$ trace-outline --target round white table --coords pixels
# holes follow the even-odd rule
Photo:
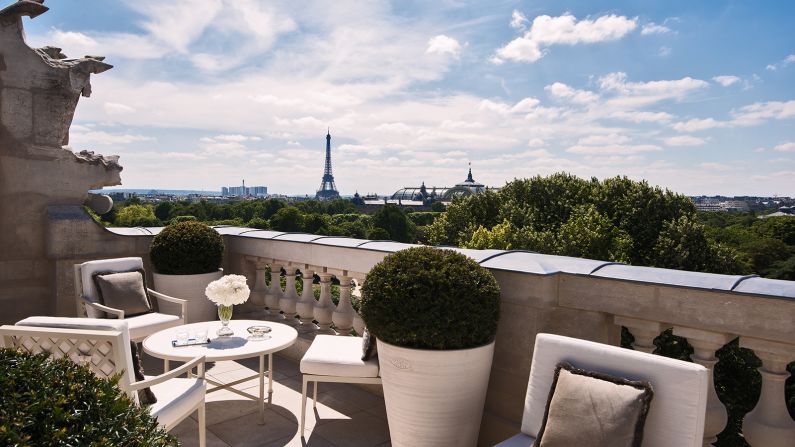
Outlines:
[[[271,401],[273,389],[272,371],[273,367],[272,354],[293,345],[297,338],[297,330],[285,324],[255,320],[232,320],[228,323],[235,335],[220,338],[215,332],[221,327],[220,321],[200,322],[164,329],[149,336],[143,341],[143,348],[145,352],[164,361],[164,370],[169,371],[169,361],[185,362],[199,356],[205,356],[207,362],[231,360],[259,357],[259,373],[255,375],[224,384],[205,377],[205,381],[216,386],[206,391],[208,393],[222,389],[226,389],[240,395],[260,402],[260,416],[264,423],[264,375],[265,371],[264,356],[268,355],[268,400]],[[206,329],[211,342],[207,344],[175,347],[172,343],[176,338],[176,332],[185,331],[193,335],[200,329]],[[233,387],[234,385],[259,377],[259,396],[255,396]],[[251,326],[269,326],[271,330],[264,339],[257,339],[249,334],[246,329]]]

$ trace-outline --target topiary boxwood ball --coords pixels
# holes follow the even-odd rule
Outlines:
[[[178,440],[161,428],[147,409],[137,406],[117,385],[117,380],[97,378],[90,370],[67,359],[51,359],[45,354],[31,354],[10,349],[0,348],[0,439],[1,446],[179,446]]]
[[[441,350],[464,349],[485,345],[494,340],[499,316],[500,289],[493,275],[473,260],[457,252],[429,247],[417,247],[400,251],[387,256],[369,272],[362,289],[361,315],[373,335],[386,343],[409,348]]]
[[[154,239],[150,248],[150,257],[156,271],[161,274],[172,275],[183,275],[208,273],[216,271],[220,268],[223,256],[224,247],[221,235],[209,226],[200,222],[192,221],[185,221],[171,224],[164,228]]]

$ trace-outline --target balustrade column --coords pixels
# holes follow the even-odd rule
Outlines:
[[[272,262],[270,266],[271,270],[270,274],[271,278],[270,287],[265,296],[265,302],[270,312],[270,319],[277,321],[281,320],[281,316],[279,312],[279,303],[283,293],[280,282],[281,265]]]
[[[340,335],[349,335],[353,327],[353,321],[356,313],[351,303],[351,278],[347,276],[340,276],[340,297],[339,302],[332,316],[332,320],[336,328]]]
[[[305,333],[313,331],[317,329],[313,322],[314,318],[314,311],[316,302],[313,291],[313,285],[314,271],[307,269],[302,269],[302,280],[303,288],[301,296],[296,305],[296,310],[300,320],[299,332]]]
[[[335,309],[331,295],[331,274],[327,273],[319,273],[320,279],[320,300],[316,303],[314,311],[314,317],[317,322],[318,329],[318,333],[325,334],[335,334],[334,330],[330,328],[332,321],[332,316]]]
[[[296,276],[295,268],[288,266],[286,269],[286,285],[284,294],[280,300],[279,305],[284,314],[285,323],[292,326],[299,324],[295,318],[298,298],[295,286]]]
[[[250,298],[257,309],[265,315],[268,315],[269,313],[266,307],[266,302],[265,297],[267,293],[267,285],[265,279],[265,274],[267,267],[267,263],[257,257],[255,264],[255,278],[253,288],[251,291]]]
[[[656,347],[653,342],[655,338],[659,336],[668,326],[660,322],[633,318],[620,316],[614,316],[614,324],[621,326],[627,327],[634,338],[633,347],[634,349],[642,352],[651,353],[655,352]]]
[[[743,434],[746,441],[753,447],[791,447],[795,438],[795,423],[788,413],[785,398],[785,382],[789,375],[786,368],[788,363],[795,360],[795,346],[773,341],[747,337],[740,337],[740,345],[745,348],[752,349],[762,362],[762,367],[758,369],[762,376],[762,388],[760,398],[753,410],[746,415],[743,424]]]
[[[726,408],[719,399],[714,386],[714,367],[717,362],[715,352],[734,339],[731,335],[692,328],[675,326],[672,331],[675,335],[686,338],[690,345],[694,347],[693,361],[709,369],[708,394],[705,422],[703,446],[709,446],[717,441],[717,435],[725,429],[728,419]]]

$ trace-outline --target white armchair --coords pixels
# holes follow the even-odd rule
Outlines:
[[[205,403],[206,385],[204,377],[204,357],[197,357],[179,367],[158,376],[146,376],[145,380],[135,382],[127,321],[107,319],[48,317],[30,317],[18,322],[13,326],[7,325],[0,327],[0,335],[4,346],[34,353],[46,352],[56,358],[69,358],[77,363],[86,364],[98,377],[110,377],[120,372],[119,387],[138,403],[138,390],[150,387],[158,401],[148,407],[149,411],[166,430],[170,430],[195,411],[198,411],[199,445],[205,447]],[[179,378],[187,374],[189,378]],[[196,368],[196,374],[190,374]]]
[[[536,339],[521,428],[521,433],[500,443],[497,447],[531,447],[541,427],[556,365],[561,362],[569,362],[575,367],[634,380],[650,381],[655,393],[644,426],[643,447],[702,447],[707,397],[708,370],[700,365],[613,346],[551,334],[539,334]]]
[[[124,319],[128,322],[131,340],[138,342],[160,330],[185,324],[187,317],[187,301],[160,293],[148,288],[149,295],[157,300],[160,308],[178,308],[172,314],[161,311],[125,318],[124,311],[105,306],[99,302],[97,290],[92,275],[98,272],[122,272],[143,269],[143,263],[141,257],[129,257],[91,261],[74,265],[78,316],[83,316],[91,318],[104,318],[106,314],[115,318]]]

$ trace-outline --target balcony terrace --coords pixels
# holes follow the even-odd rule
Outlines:
[[[641,267],[592,260],[514,251],[456,249],[478,261],[495,275],[502,289],[501,314],[487,399],[480,434],[480,445],[491,445],[519,431],[535,335],[544,331],[618,346],[622,325],[635,337],[634,348],[650,353],[656,349],[653,340],[669,327],[694,347],[693,361],[712,369],[716,362],[715,352],[735,338],[761,359],[762,391],[757,407],[745,417],[745,440],[751,445],[764,445],[755,442],[754,433],[779,429],[782,447],[795,435],[795,426],[786,409],[784,385],[787,364],[795,360],[795,283],[749,276],[731,276]],[[343,285],[352,279],[359,284],[373,265],[390,253],[411,246],[399,243],[277,232],[237,227],[217,227],[225,241],[224,271],[246,275],[253,286],[252,299],[241,309],[251,315],[261,315],[265,308],[293,313],[298,298],[279,287],[266,286],[265,272],[286,270],[319,275],[322,286],[337,277]],[[55,299],[51,304],[54,314],[75,315],[72,265],[89,259],[138,255],[147,260],[149,243],[162,228],[102,228],[77,207],[51,207],[49,231],[49,252],[55,268]],[[284,389],[273,412],[280,415],[277,426],[290,424],[296,435],[295,410],[299,401],[295,364],[308,347],[315,332],[330,328],[343,335],[362,324],[352,306],[331,306],[331,287],[320,287],[323,294],[310,315],[296,316],[317,321],[319,328],[301,336],[280,362],[288,366],[276,369],[279,389]],[[374,408],[382,408],[382,399],[352,385],[328,385],[324,411],[357,425],[361,416],[367,429],[358,440],[339,439],[319,429],[311,435],[337,445],[378,445],[387,431]],[[705,438],[711,440],[726,427],[726,411],[713,389],[709,397]],[[297,438],[285,435],[279,442],[297,442]],[[217,419],[228,411],[219,406]],[[209,430],[221,430],[227,425],[219,424]],[[225,431],[216,435],[227,442]],[[192,437],[191,430],[178,431]],[[343,286],[341,294],[352,293]]]
[[[713,370],[717,362],[715,352],[734,339],[761,359],[761,394],[755,408],[744,417],[744,440],[754,447],[792,447],[795,425],[785,405],[786,366],[795,360],[795,282],[658,269],[519,251],[455,249],[474,259],[494,274],[502,290],[501,316],[478,444],[491,445],[518,433],[536,334],[553,333],[615,345],[620,343],[622,326],[634,336],[634,349],[654,352],[654,339],[667,329],[686,339],[694,349],[692,360]],[[73,265],[90,260],[140,255],[151,272],[148,254],[152,239],[162,228],[103,228],[89,217],[82,204],[107,211],[109,204],[102,196],[88,195],[87,190],[120,184],[120,167],[116,158],[65,149],[73,113],[80,96],[91,95],[90,75],[112,68],[96,56],[68,60],[57,48],[30,49],[24,41],[21,16],[35,17],[48,9],[38,1],[22,0],[0,11],[0,43],[4,55],[0,75],[0,205],[0,323],[11,323],[31,315],[77,316]],[[362,282],[373,266],[388,254],[410,246],[402,243],[274,232],[235,227],[217,227],[225,242],[224,271],[245,275],[252,286],[252,299],[238,312],[260,317],[268,307],[275,318],[298,316],[311,329],[277,359],[275,371],[276,388],[265,426],[253,422],[254,406],[225,391],[208,395],[209,445],[303,445],[298,432],[299,382],[296,364],[319,331],[344,336],[364,326],[348,299],[332,304],[330,284],[334,276],[340,281],[342,297],[357,293],[347,284]],[[306,445],[375,446],[389,443],[383,400],[376,389],[349,385],[321,384],[318,424],[309,412]],[[282,289],[276,279],[282,269],[320,276],[321,300],[298,303],[299,297]],[[714,388],[710,389],[706,418],[705,445],[711,444],[726,425],[726,411]],[[233,381],[244,368],[256,369],[245,362],[218,362],[207,373],[220,381]],[[187,446],[195,442],[195,423],[189,418],[174,431]],[[265,285],[265,271],[272,271],[271,287]],[[296,276],[286,275],[289,292]],[[148,358],[149,367],[156,370],[160,363]]]

